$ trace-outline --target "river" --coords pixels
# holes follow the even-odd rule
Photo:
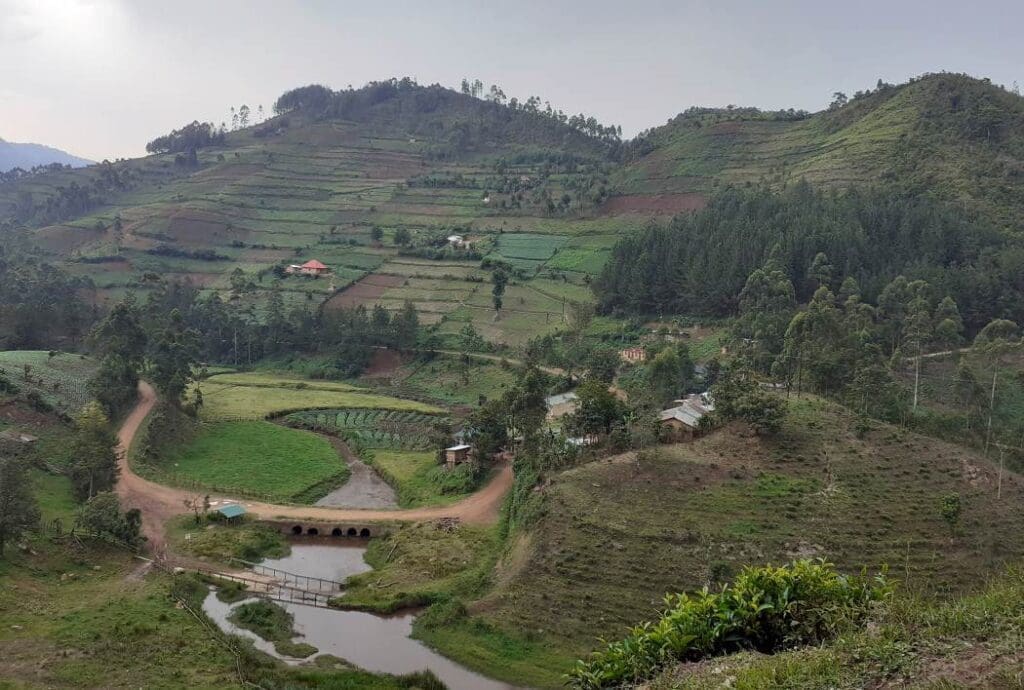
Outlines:
[[[452,690],[516,690],[516,686],[488,678],[463,667],[410,637],[415,614],[408,613],[385,616],[355,611],[343,611],[282,602],[276,602],[294,616],[294,628],[302,636],[295,639],[311,644],[319,650],[318,654],[331,654],[369,671],[396,674],[430,670]],[[371,570],[362,558],[366,547],[353,545],[333,545],[293,542],[290,555],[279,559],[266,559],[263,565],[297,574],[343,582],[347,577]],[[283,656],[276,652],[272,643],[263,640],[250,631],[238,627],[227,619],[233,608],[245,602],[223,603],[211,592],[204,601],[203,609],[224,631],[252,640],[258,649],[289,664],[297,664],[303,661]]]

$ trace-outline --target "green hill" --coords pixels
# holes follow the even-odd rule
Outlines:
[[[537,516],[497,573],[495,592],[471,607],[501,630],[544,630],[556,648],[579,656],[596,644],[596,638],[618,639],[636,622],[655,618],[665,593],[690,591],[731,580],[746,564],[784,563],[797,558],[826,558],[844,572],[874,571],[887,565],[902,592],[948,595],[976,590],[992,574],[1024,556],[1024,541],[1017,526],[1023,516],[1024,481],[1014,472],[1004,473],[1001,499],[997,500],[997,468],[988,460],[960,447],[878,423],[865,426],[847,409],[813,398],[792,401],[784,431],[775,439],[757,438],[730,426],[693,443],[665,447],[649,453],[622,455],[553,474],[537,490]],[[942,501],[949,495],[958,495],[963,512],[952,525],[943,518]]]
[[[814,184],[835,187],[879,183],[913,192],[932,191],[984,214],[1006,228],[1017,228],[1024,215],[1024,190],[1019,183],[1024,172],[1024,99],[982,80],[955,74],[934,74],[897,86],[885,85],[854,98],[845,105],[811,115],[791,111],[764,112],[753,109],[694,109],[672,119],[667,125],[652,130],[632,144],[635,158],[616,175],[617,189],[627,195],[707,195],[722,185],[767,182],[776,186],[803,178]]]
[[[587,298],[589,281],[601,272],[617,239],[654,219],[703,206],[716,188],[762,182],[775,189],[800,179],[828,187],[875,183],[910,194],[927,191],[984,217],[997,227],[1014,228],[1024,217],[1024,187],[1017,183],[1024,166],[1024,100],[984,81],[944,73],[923,77],[901,86],[882,86],[823,113],[763,112],[752,109],[693,109],[629,142],[619,142],[613,128],[540,108],[538,98],[508,106],[439,87],[396,79],[338,92],[313,85],[283,94],[276,117],[254,126],[222,134],[197,122],[151,143],[154,156],[87,167],[0,176],[0,227],[28,228],[34,244],[71,275],[92,281],[92,301],[102,305],[165,280],[189,280],[204,293],[217,293],[259,316],[272,289],[281,292],[288,307],[379,305],[393,312],[412,299],[421,317],[454,347],[469,325],[487,341],[515,345],[564,327],[565,301]],[[484,259],[508,263],[515,272],[500,319],[495,320]],[[325,262],[334,272],[326,281],[282,276],[281,267],[312,258]],[[470,248],[454,249],[444,239],[453,234],[467,238]]]
[[[277,287],[292,306],[315,306],[359,280],[364,282],[337,298],[340,305],[379,304],[392,310],[413,299],[425,323],[445,321],[440,332],[455,334],[471,324],[492,341],[521,342],[529,333],[555,330],[562,322],[565,296],[598,270],[618,233],[632,224],[598,217],[597,206],[606,196],[613,137],[585,132],[539,110],[515,109],[436,87],[421,87],[405,82],[387,82],[327,96],[323,102],[282,106],[287,112],[260,125],[225,134],[221,140],[191,151],[182,137],[153,142],[160,154],[72,171],[51,171],[0,183],[0,218],[29,227],[35,244],[72,274],[92,279],[97,303],[118,299],[129,290],[147,291],[156,279],[188,279],[203,290],[251,303],[259,311],[277,278],[273,268],[316,257],[334,270],[329,280],[286,278]],[[510,263],[517,271],[501,322],[496,324],[480,260],[487,256]],[[471,243],[469,251],[447,247],[446,236],[463,234]],[[232,291],[235,268],[244,271],[241,290]],[[404,247],[395,245],[402,233],[410,239]]]

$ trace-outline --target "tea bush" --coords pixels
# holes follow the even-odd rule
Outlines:
[[[647,679],[669,664],[696,660],[746,649],[769,653],[800,645],[816,644],[835,636],[839,630],[862,620],[878,604],[887,600],[892,590],[882,573],[873,578],[848,576],[836,572],[833,565],[823,561],[800,560],[782,567],[745,568],[731,585],[714,594],[706,588],[694,594],[667,595],[665,612],[657,622],[640,624],[623,640],[610,643],[578,663],[568,676],[570,686],[585,690],[614,687]]]

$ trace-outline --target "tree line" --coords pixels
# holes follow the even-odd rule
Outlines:
[[[447,143],[443,146],[429,145],[427,154],[439,158],[462,152],[488,147],[498,138],[504,138],[522,145],[533,144],[601,156],[613,154],[619,144],[617,127],[599,125],[595,119],[581,116],[568,116],[547,106],[541,109],[539,99],[529,99],[522,103],[484,100],[437,85],[423,86],[409,77],[371,82],[360,88],[336,91],[318,84],[291,89],[280,96],[273,106],[277,115],[298,112],[319,119],[340,119],[363,122],[371,120],[384,124],[393,124],[410,133]]]
[[[908,197],[889,190],[855,188],[845,191],[817,191],[803,181],[777,194],[766,188],[729,189],[715,195],[703,211],[676,217],[668,226],[652,225],[619,241],[593,287],[602,312],[641,315],[675,314],[732,315],[738,310],[740,293],[749,275],[769,259],[792,284],[797,301],[808,302],[819,284],[810,272],[814,258],[821,252],[830,257],[836,285],[852,277],[865,301],[875,300],[896,276],[926,281],[937,291],[956,300],[968,332],[975,333],[995,317],[1019,321],[1024,317],[1024,248],[981,219],[925,195]]]

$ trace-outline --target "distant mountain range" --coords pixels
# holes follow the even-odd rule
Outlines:
[[[33,143],[13,143],[0,139],[0,172],[6,172],[12,169],[19,167],[27,170],[35,166],[56,163],[78,167],[90,165],[93,161],[77,157],[55,148]]]

